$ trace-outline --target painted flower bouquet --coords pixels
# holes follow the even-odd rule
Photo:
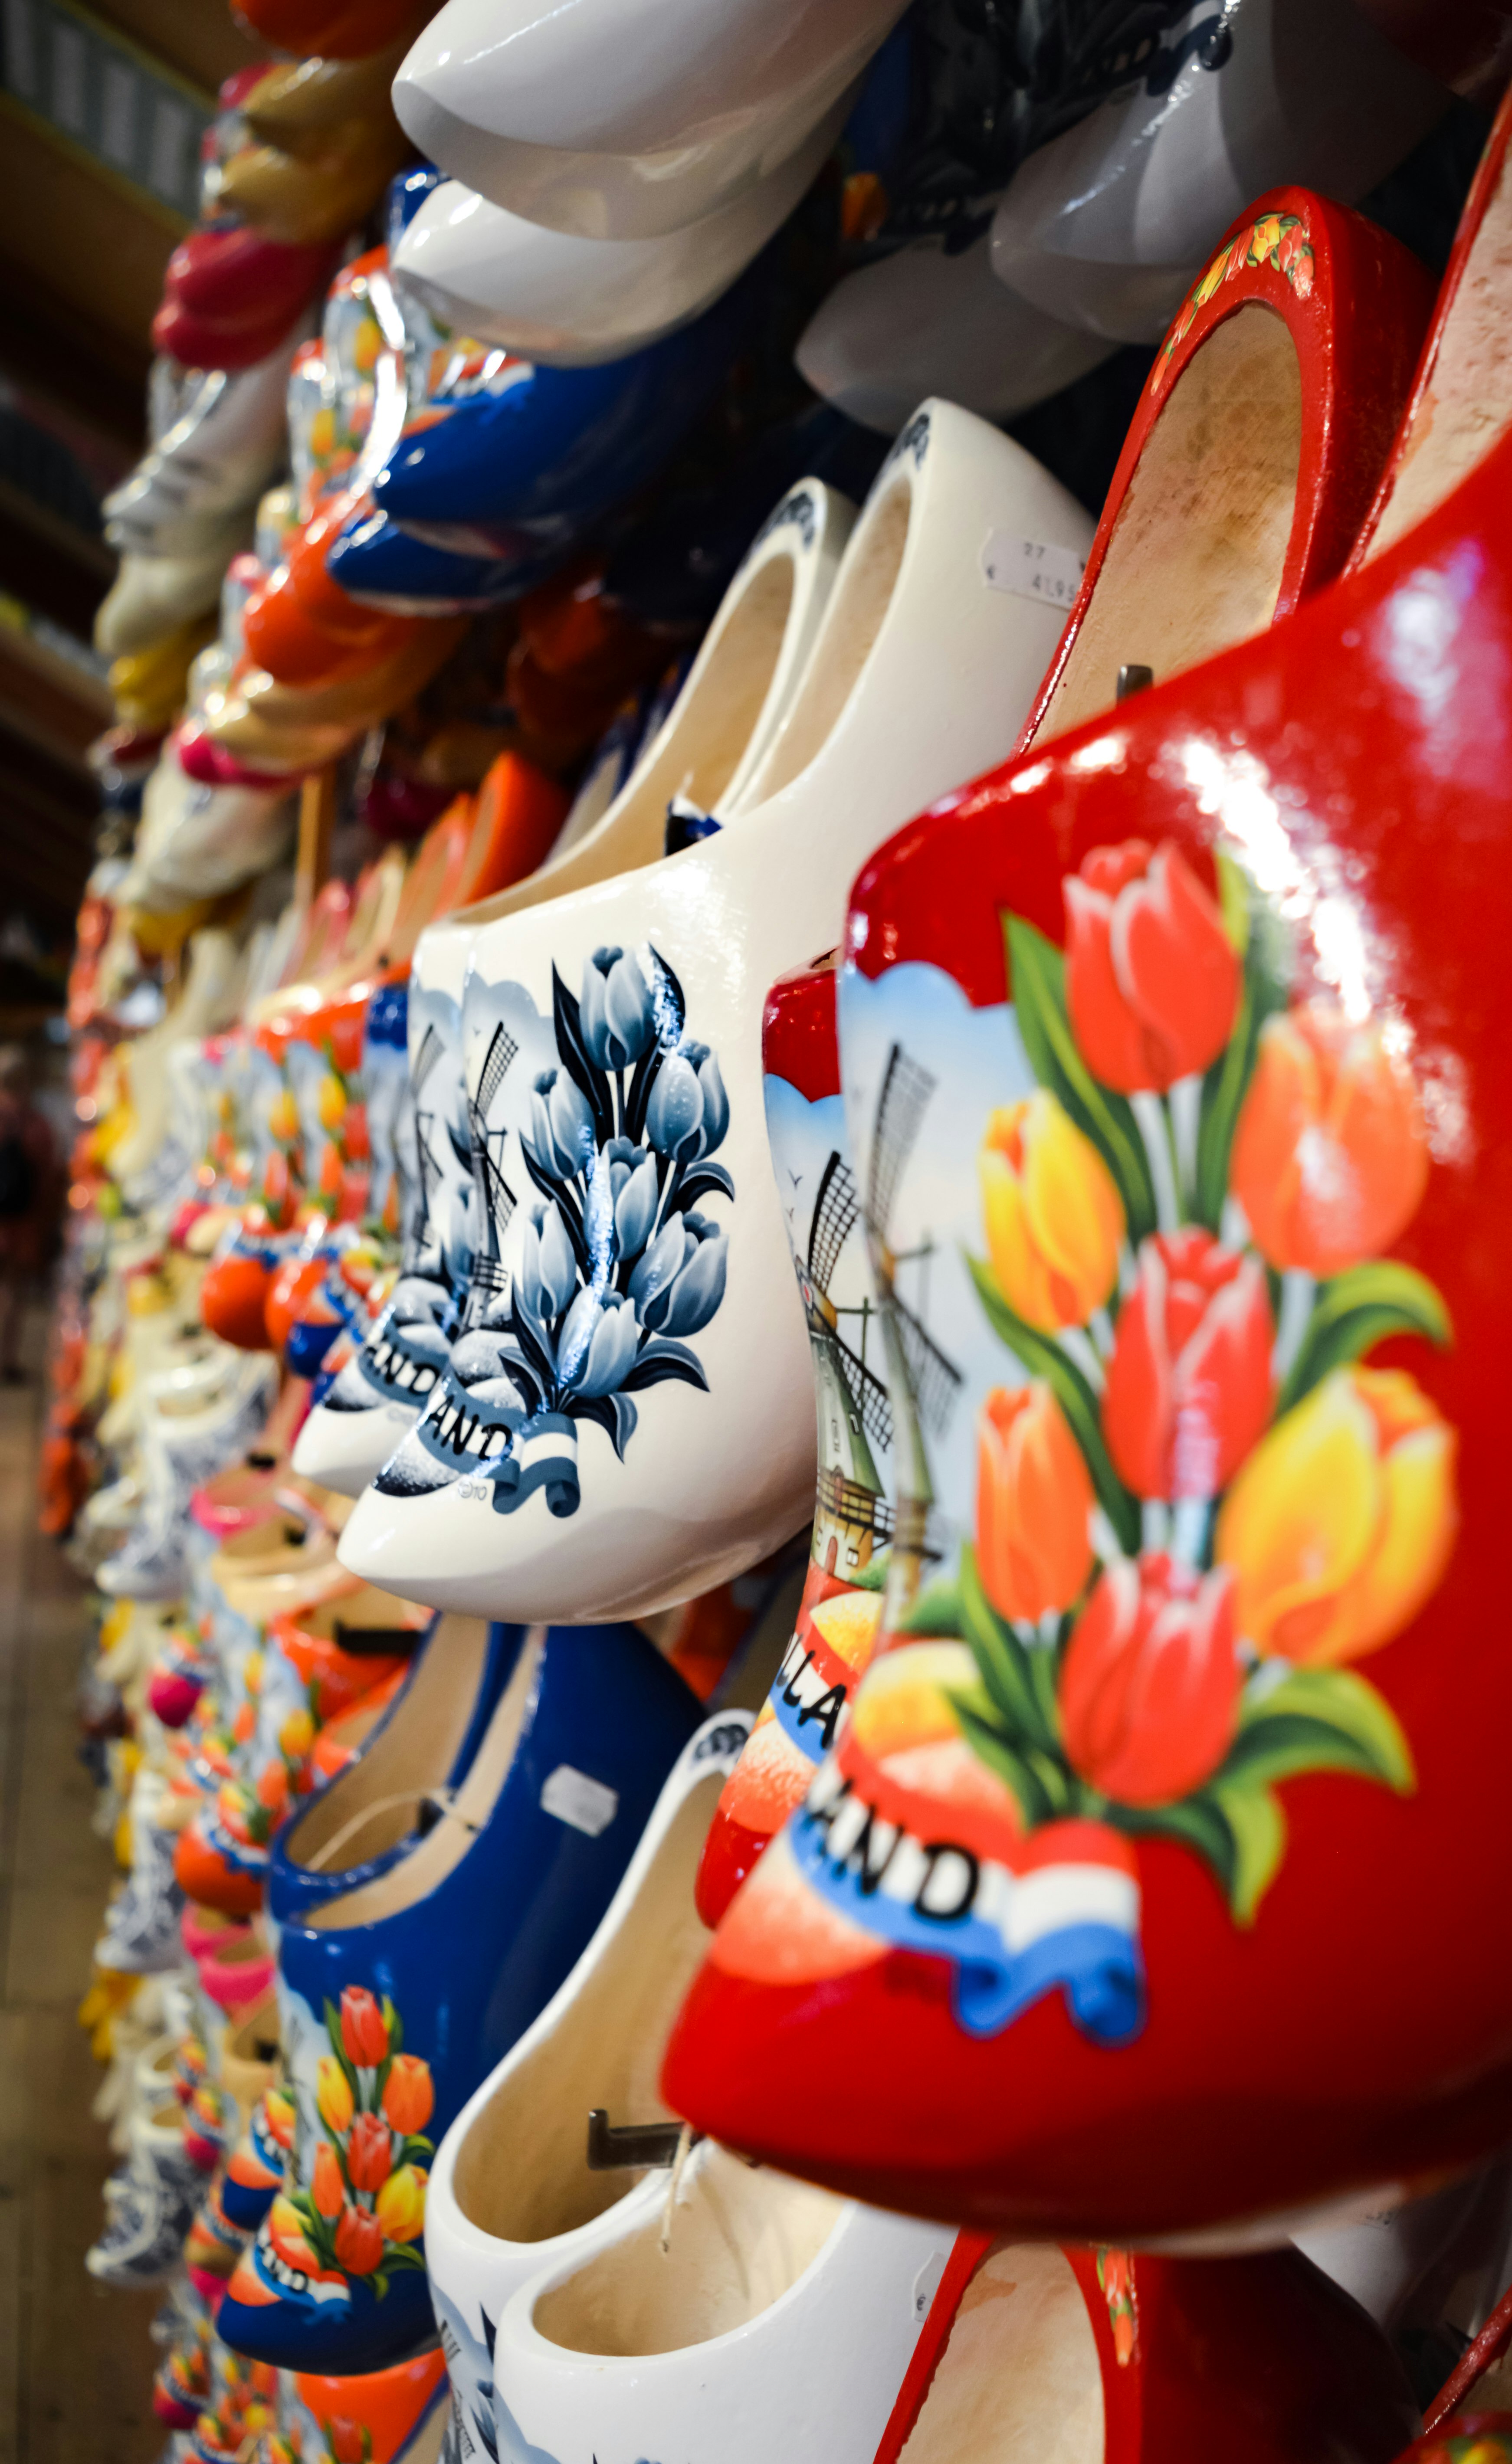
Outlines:
[[[269,2211],[269,2231],[274,2249],[286,2263],[311,2273],[335,2271],[368,2281],[381,2299],[395,2269],[425,2269],[417,2244],[423,2232],[431,2141],[423,2134],[435,2101],[428,2063],[404,2052],[401,2016],[386,1996],[381,2006],[366,1988],[349,1987],[342,1991],[340,2013],[327,2001],[324,2013],[331,2051],[318,2061],[316,2106],[325,2135],[317,2137],[306,2189],[280,2190]],[[315,2123],[301,2108],[300,2135],[315,2133]]]
[[[1238,1922],[1250,1922],[1285,1852],[1279,1780],[1329,1771],[1411,1792],[1413,1754],[1391,1707],[1357,1666],[1406,1628],[1440,1580],[1456,1536],[1455,1435],[1408,1370],[1364,1363],[1386,1337],[1451,1338],[1442,1298],[1411,1265],[1386,1258],[1422,1200],[1429,1159],[1417,1090],[1391,1027],[1353,998],[1292,1000],[1280,924],[1237,865],[1219,852],[1211,888],[1174,845],[1097,847],[1063,884],[1068,933],[1063,953],[1019,914],[1003,918],[1017,1025],[1038,1086],[1028,1097],[991,1112],[977,1157],[986,1253],[967,1263],[1007,1372],[979,1414],[974,1541],[890,1622],[899,1634],[955,1637],[971,1645],[976,1683],[952,1696],[965,1739],[1008,1790],[1027,1829],[1073,1816],[1183,1842],[1209,1862]]]

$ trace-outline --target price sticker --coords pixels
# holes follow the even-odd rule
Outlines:
[[[1030,539],[1009,531],[996,530],[987,537],[981,555],[982,575],[990,587],[1064,611],[1070,608],[1080,588],[1085,561],[1071,548]]]

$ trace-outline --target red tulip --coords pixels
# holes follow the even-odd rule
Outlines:
[[[1242,1672],[1236,1653],[1232,1573],[1225,1568],[1201,1576],[1162,1553],[1118,1561],[1106,1568],[1070,1639],[1061,1674],[1060,1704],[1063,1742],[1070,1763],[1083,1778],[1111,1799],[1140,1807],[1183,1797],[1211,1776],[1232,1742]]]
[[[1103,1405],[1103,1429],[1115,1465],[1126,1484],[1142,1499],[1213,1498],[1222,1491],[1268,1424],[1273,1401],[1272,1350],[1274,1330],[1264,1271],[1258,1258],[1232,1251],[1204,1230],[1191,1228],[1147,1240],[1140,1248],[1137,1284],[1121,1309]]]
[[[334,2244],[339,2264],[350,2275],[362,2277],[374,2273],[382,2262],[384,2243],[383,2231],[375,2216],[354,2206],[344,2210],[336,2226]]]
[[[389,2051],[388,2030],[375,1998],[368,1990],[359,1987],[348,1987],[342,1991],[340,2005],[340,2027],[343,2048],[354,2067],[376,2067],[383,2061]]]
[[[1093,848],[1063,885],[1067,918],[1066,990],[1072,1026],[1086,1065],[1104,1084],[1120,1091],[1163,1090],[1182,1077],[1206,1069],[1224,1047],[1234,1025],[1239,995],[1239,962],[1216,904],[1173,845],[1165,842],[1152,853],[1145,841]]]
[[[1259,1041],[1255,1071],[1239,1116],[1232,1154],[1231,1183],[1245,1211],[1257,1245],[1272,1265],[1327,1277],[1389,1249],[1420,1204],[1427,1182],[1428,1150],[1416,1090],[1406,1062],[1391,1048],[1377,1020],[1353,1023],[1338,1004],[1317,1001],[1266,1021]]]
[[[364,2464],[371,2452],[371,2434],[359,2423],[346,2416],[335,2415],[323,2421],[323,2426],[330,2453],[336,2464]]]
[[[358,2115],[352,2124],[346,2145],[347,2171],[354,2190],[376,2191],[388,2177],[392,2165],[390,2133],[387,2125],[378,2114],[365,2112]]]

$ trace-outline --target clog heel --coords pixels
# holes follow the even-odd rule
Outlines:
[[[1512,1976],[1481,1949],[1502,1920],[1496,1804],[1512,1681],[1495,1616],[1502,1589],[1501,1423],[1512,1370],[1512,1308],[1491,1231],[1511,1202],[1504,947],[1512,923],[1505,784],[1512,592],[1512,103],[1506,103],[1476,180],[1376,520],[1354,569],[1263,633],[948,798],[872,858],[853,891],[840,1007],[843,1072],[879,1278],[957,1378],[949,1427],[931,1426],[916,1373],[889,1375],[911,1547],[893,1550],[881,1644],[832,1758],[730,1907],[672,2040],[663,2092],[695,2125],[854,2193],[1011,2233],[1252,2247],[1428,2190],[1504,2147]],[[1435,1909],[1432,1950],[1407,1948],[1405,1909]],[[1419,518],[1391,537],[1393,496]]]
[[[423,2254],[426,2187],[435,2142],[482,2079],[537,2016],[592,1936],[615,1892],[669,1769],[700,1720],[697,1701],[634,1627],[537,1631],[519,1638],[512,1670],[464,1782],[435,1826],[376,1878],[280,1925],[278,1989],[285,2098],[298,2119],[280,2188],[228,2289],[217,2327],[232,2349],[282,2365],[363,2373],[403,2358],[432,2324]],[[276,2173],[276,2152],[260,2149],[260,2172]]]
[[[661,2166],[671,2150],[625,2146],[618,2164],[591,2170],[586,2119],[594,2110],[614,2128],[676,2142],[677,2125],[656,2092],[656,2074],[669,2023],[701,1957],[705,1936],[693,1904],[693,1875],[714,1803],[751,1726],[749,1713],[712,1717],[699,1727],[675,1764],[603,1923],[553,1999],[464,2108],[440,2145],[427,2197],[427,2263],[451,2380],[458,2453],[493,2445],[493,2355],[497,2321],[512,2295],[527,2278],[585,2252],[630,2214],[659,2212],[669,2178]]]

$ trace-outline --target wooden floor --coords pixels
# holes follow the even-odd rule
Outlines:
[[[100,2229],[100,2184],[114,2160],[89,2107],[102,2078],[75,2017],[114,1868],[108,1849],[89,1828],[95,1792],[78,1758],[74,1693],[87,1624],[86,1595],[53,1547],[34,1534],[34,1451],[43,1404],[38,1374],[44,1331],[40,1313],[27,1331],[33,1383],[0,1389],[0,2464],[148,2464],[166,2437],[150,2409],[151,2374],[158,2355],[146,2333],[158,2296],[104,2289],[85,2274],[82,2255]]]

